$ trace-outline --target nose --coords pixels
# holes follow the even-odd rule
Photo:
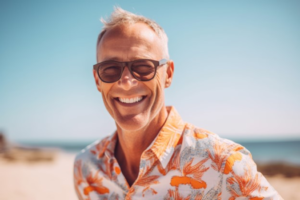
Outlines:
[[[123,71],[122,75],[119,81],[118,80],[118,85],[124,89],[125,90],[130,90],[130,89],[138,84],[138,81],[133,77],[128,68],[129,67],[125,67]]]

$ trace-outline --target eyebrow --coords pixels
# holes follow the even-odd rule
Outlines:
[[[142,59],[154,59],[149,56],[135,56],[130,59],[125,61],[130,61]],[[110,57],[106,59],[105,59],[102,61],[100,62],[112,60],[117,61],[121,61],[119,57]]]

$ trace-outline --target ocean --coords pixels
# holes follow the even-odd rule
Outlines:
[[[300,166],[300,140],[280,141],[248,141],[250,142],[234,140],[236,142],[242,145],[250,151],[254,160],[258,163],[262,164],[271,162],[276,163],[281,162],[293,164]],[[74,153],[78,153],[82,149],[94,141],[74,142],[65,142],[62,141],[58,142],[23,142],[19,144],[30,146],[39,147],[56,148],[61,149],[67,152]]]

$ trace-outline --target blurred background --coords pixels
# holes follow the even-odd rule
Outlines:
[[[1,0],[0,6],[0,131],[6,136],[1,139],[25,146],[37,146],[61,148],[68,152],[75,153],[90,143],[112,133],[115,129],[114,122],[104,107],[100,93],[96,89],[92,73],[92,67],[96,62],[96,39],[103,26],[98,19],[108,17],[113,10],[113,6],[119,6],[131,12],[143,15],[156,21],[163,27],[169,38],[169,49],[171,58],[175,63],[175,73],[172,86],[166,90],[166,104],[174,106],[185,121],[192,123],[199,127],[212,131],[223,137],[239,142],[251,151],[254,159],[260,163],[275,162],[284,162],[299,166],[300,160],[300,1],[281,1],[273,0],[257,1],[104,1],[100,0],[81,1],[77,0],[53,1],[21,1],[13,0],[9,1]]]
[[[169,38],[169,49],[171,58],[175,63],[175,75],[172,86],[166,90],[166,104],[174,106],[185,121],[214,132],[223,137],[242,142],[274,141],[282,145],[285,141],[300,141],[300,26],[300,1],[182,1],[178,2],[164,1],[160,2],[120,1],[14,1],[0,1],[0,23],[1,27],[0,50],[0,129],[10,140],[25,143],[58,143],[69,144],[82,143],[86,144],[110,134],[115,130],[114,122],[103,105],[100,93],[96,89],[92,74],[92,65],[96,63],[95,52],[97,35],[103,29],[99,19],[108,17],[113,10],[113,6],[119,6],[126,10],[149,17],[159,23],[165,30]],[[299,148],[296,156],[291,156],[292,161],[300,163]]]

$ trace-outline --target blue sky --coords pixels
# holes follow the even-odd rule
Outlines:
[[[300,22],[300,1],[177,1],[91,1],[13,1],[0,1],[0,129],[12,140],[73,140],[89,140],[103,137],[114,132],[114,121],[106,111],[100,95],[96,89],[92,74],[92,66],[95,62],[95,43],[102,26],[99,19],[108,17],[113,10],[113,6],[117,5],[129,11],[149,17],[159,23],[165,30],[169,38],[169,49],[171,58],[175,63],[175,74],[172,86],[166,90],[166,105],[174,105],[184,120],[214,132],[223,137],[243,139],[283,139],[300,138]]]

